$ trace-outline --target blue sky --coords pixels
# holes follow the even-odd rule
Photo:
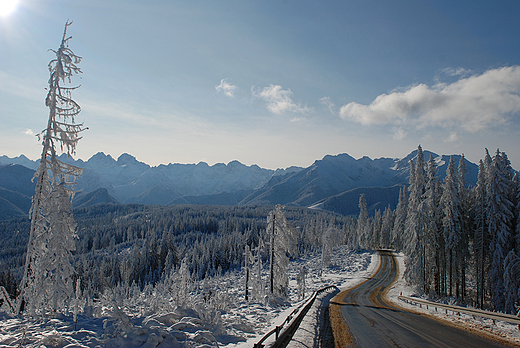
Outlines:
[[[423,148],[441,154],[464,153],[469,160],[478,162],[487,147],[493,154],[497,148],[507,153],[514,167],[520,170],[520,20],[520,3],[516,1],[305,1],[299,0],[225,1],[135,1],[103,0],[73,1],[19,0],[15,10],[0,19],[0,153],[15,157],[22,153],[33,159],[40,157],[41,147],[33,135],[45,127],[48,114],[44,102],[48,77],[47,63],[53,58],[48,49],[58,48],[66,19],[72,20],[70,48],[82,58],[82,75],[73,82],[82,86],[72,95],[83,109],[79,118],[89,129],[79,143],[77,157],[85,159],[100,151],[116,157],[126,152],[151,165],[166,163],[227,163],[234,160],[267,168],[307,166],[327,154],[347,153],[355,157],[403,157],[421,144]]]

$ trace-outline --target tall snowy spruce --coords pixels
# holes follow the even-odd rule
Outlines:
[[[408,282],[416,284],[424,291],[426,287],[425,258],[425,245],[429,222],[428,215],[428,207],[426,201],[426,164],[421,146],[419,145],[415,164],[410,160],[410,184],[409,188],[410,192],[408,206],[408,213],[405,221],[403,243],[404,253],[408,256],[406,260],[406,270],[404,275]]]
[[[479,162],[479,170],[478,174],[477,185],[474,190],[474,206],[473,210],[474,214],[474,231],[473,244],[475,264],[474,272],[476,282],[476,301],[479,308],[484,308],[484,303],[486,278],[485,275],[486,274],[485,269],[489,262],[489,254],[488,249],[489,242],[486,213],[486,191],[487,173],[485,164],[481,159]]]
[[[288,294],[288,277],[289,255],[296,251],[296,233],[286,218],[283,209],[282,205],[277,205],[275,209],[269,213],[267,220],[267,232],[270,238],[270,293],[282,298],[286,298]]]
[[[356,236],[357,234],[357,239],[356,243],[358,247],[362,247],[363,248],[367,247],[368,242],[368,238],[366,234],[366,228],[368,219],[367,205],[364,192],[360,196],[358,205],[360,209],[360,211],[357,222],[357,229]]]
[[[398,203],[395,210],[395,218],[391,232],[390,242],[390,246],[394,248],[400,252],[403,248],[402,237],[404,233],[404,228],[406,219],[408,203],[408,198],[406,188],[402,187],[400,190],[399,196]]]
[[[457,175],[455,168],[454,156],[451,156],[449,162],[443,187],[443,192],[441,198],[441,204],[443,211],[443,218],[442,222],[445,245],[446,259],[447,263],[446,265],[448,281],[447,288],[449,296],[452,296],[454,289],[458,298],[460,282],[458,268],[460,260],[461,234],[460,209],[459,211],[460,202]]]
[[[442,237],[440,217],[441,216],[440,205],[440,197],[437,173],[437,164],[431,155],[427,165],[427,180],[425,196],[427,206],[429,223],[425,239],[425,257],[427,261],[425,264],[426,268],[426,287],[427,292],[432,292],[439,294],[441,289],[441,276],[442,262],[444,259],[444,241]]]
[[[76,226],[72,214],[72,202],[75,179],[81,175],[81,169],[65,163],[58,159],[59,154],[66,152],[68,156],[75,154],[77,144],[80,139],[79,133],[85,129],[82,124],[75,123],[75,119],[82,108],[72,99],[71,94],[77,87],[67,87],[62,84],[70,83],[73,76],[82,72],[77,65],[81,62],[81,57],[75,55],[68,46],[67,29],[73,22],[66,22],[60,47],[57,51],[51,50],[56,56],[48,65],[50,74],[48,92],[45,102],[50,111],[47,126],[38,136],[42,141],[43,149],[39,166],[33,178],[37,182],[30,213],[31,219],[30,232],[23,278],[21,283],[18,310],[42,315],[48,312],[61,312],[66,310],[70,300],[74,298],[73,267],[71,263],[71,252],[75,250]]]
[[[505,311],[505,307],[504,262],[509,251],[513,249],[513,241],[512,228],[514,216],[513,209],[513,192],[512,169],[505,153],[501,153],[498,148],[489,170],[487,185],[487,213],[488,229],[491,241],[490,246],[491,263],[490,268],[490,280],[493,297],[494,309],[501,311]]]

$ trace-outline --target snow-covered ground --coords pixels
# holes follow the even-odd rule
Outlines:
[[[331,260],[332,266],[321,272],[321,252],[291,262],[289,276],[290,293],[288,304],[275,306],[264,299],[245,301],[245,278],[243,272],[230,272],[216,279],[196,284],[187,302],[190,309],[181,309],[172,305],[164,296],[164,290],[156,289],[149,289],[139,296],[133,295],[131,300],[121,300],[121,295],[113,294],[95,303],[88,304],[85,309],[86,314],[79,314],[76,330],[72,316],[60,316],[40,318],[30,318],[0,313],[0,347],[124,347],[224,347],[231,348],[250,347],[274,327],[284,321],[287,315],[299,305],[296,278],[302,266],[307,270],[305,298],[312,295],[314,291],[329,285],[334,285],[342,289],[352,286],[362,281],[372,274],[378,265],[379,258],[376,252],[359,252],[350,250],[344,246],[335,247]],[[212,297],[212,302],[202,300],[209,293]]]
[[[403,254],[397,254],[400,275],[398,280],[389,291],[387,295],[389,300],[396,305],[409,310],[430,315],[438,319],[447,321],[451,323],[475,330],[480,331],[505,339],[513,344],[520,345],[520,330],[518,325],[497,321],[493,325],[493,320],[484,318],[476,317],[466,314],[455,315],[448,311],[448,314],[441,310],[436,311],[431,306],[427,310],[425,306],[412,305],[398,299],[398,295],[411,296],[417,296],[417,291],[413,288],[407,285],[403,277],[403,271],[405,268]]]
[[[376,270],[379,264],[378,252],[357,252],[342,246],[334,248],[331,267],[321,272],[321,254],[317,253],[291,262],[289,304],[275,306],[266,301],[244,300],[244,275],[240,272],[231,272],[209,283],[199,284],[190,296],[200,299],[208,288],[218,287],[218,308],[191,301],[193,309],[170,308],[158,299],[150,299],[157,295],[153,290],[143,294],[143,299],[121,304],[121,310],[110,306],[110,301],[105,299],[84,309],[88,314],[80,314],[76,330],[72,316],[57,316],[53,318],[29,318],[0,313],[0,347],[146,347],[214,347],[239,348],[251,347],[276,325],[280,325],[291,312],[303,302],[298,302],[296,276],[303,265],[307,269],[305,302],[315,291],[328,285],[334,285],[342,290],[362,282]],[[520,331],[516,325],[498,321],[494,325],[492,320],[464,315],[453,315],[404,303],[396,298],[400,295],[415,295],[414,289],[406,285],[402,277],[404,258],[402,254],[398,256],[400,276],[397,282],[388,293],[388,298],[397,305],[415,311],[431,315],[437,318],[502,337],[520,346]],[[307,327],[307,331],[311,332],[315,328]]]

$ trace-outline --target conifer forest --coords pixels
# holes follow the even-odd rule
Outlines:
[[[450,297],[462,304],[469,304],[482,308],[516,314],[519,310],[520,288],[520,191],[518,173],[512,169],[506,154],[497,150],[493,157],[486,149],[484,159],[479,162],[478,182],[475,187],[470,187],[465,180],[465,166],[464,155],[458,164],[451,157],[445,177],[442,181],[436,175],[437,164],[433,158],[425,159],[420,145],[415,160],[410,160],[410,178],[408,187],[401,190],[398,204],[395,210],[387,209],[382,213],[378,210],[372,218],[367,216],[366,203],[362,194],[359,202],[360,212],[355,233],[358,245],[364,248],[392,248],[407,255],[405,277],[409,283],[417,285],[421,292],[434,298]]]

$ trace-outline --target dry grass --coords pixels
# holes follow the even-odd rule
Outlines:
[[[329,312],[331,325],[333,331],[335,348],[355,347],[354,339],[345,321],[342,316],[341,311],[341,304],[333,304],[331,303]],[[348,290],[341,292],[335,296],[331,302],[340,303],[340,299],[345,297],[346,293],[350,290]]]

